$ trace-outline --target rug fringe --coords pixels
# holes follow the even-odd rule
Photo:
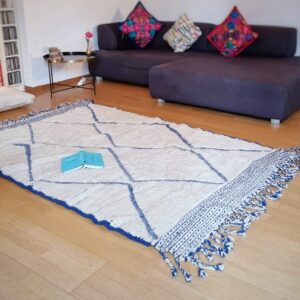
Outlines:
[[[86,106],[95,102],[92,100],[85,99],[83,100],[78,100],[75,102],[67,102],[59,105],[54,108],[45,109],[37,112],[31,112],[26,115],[22,115],[15,119],[7,119],[1,122],[0,123],[0,130],[3,130],[9,128],[14,128],[23,125],[42,120],[43,119],[59,114],[61,114],[69,110],[74,109],[78,107]]]
[[[265,186],[259,189],[248,197],[238,210],[233,213],[215,230],[200,244],[196,251],[192,251],[186,256],[179,255],[169,250],[157,247],[159,241],[154,245],[159,252],[163,259],[170,269],[172,277],[178,276],[178,268],[187,283],[192,281],[192,275],[183,268],[181,262],[187,262],[197,267],[199,277],[203,279],[207,275],[206,270],[224,271],[224,265],[221,263],[212,264],[217,257],[224,258],[233,250],[234,236],[244,236],[249,228],[251,223],[258,219],[260,216],[266,212],[267,200],[277,201],[282,196],[282,192],[286,188],[288,183],[295,177],[300,168],[300,147],[296,148],[277,150],[290,153],[290,160],[275,168],[274,171],[268,179]],[[177,267],[172,262],[169,255],[173,257]]]

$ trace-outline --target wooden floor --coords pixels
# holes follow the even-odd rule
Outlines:
[[[234,250],[225,260],[225,272],[211,272],[206,279],[200,280],[195,274],[192,284],[186,284],[182,278],[172,279],[167,268],[156,251],[129,240],[122,236],[95,225],[78,215],[28,192],[5,180],[0,179],[0,299],[16,300],[37,299],[131,299],[199,299],[232,299],[265,299],[300,299],[300,175],[290,185],[279,202],[270,203],[268,213],[252,225],[246,237],[237,239]],[[17,117],[28,112],[56,106],[60,103],[85,98],[92,98],[98,103],[149,116],[158,116],[166,120],[198,127],[264,144],[273,147],[287,147],[300,145],[300,111],[286,121],[278,128],[272,127],[268,121],[168,103],[160,105],[149,96],[148,89],[140,87],[105,81],[97,83],[97,97],[89,91],[73,90],[56,94],[52,102],[48,92],[43,89],[39,90],[34,105],[12,111],[0,113],[0,120]]]

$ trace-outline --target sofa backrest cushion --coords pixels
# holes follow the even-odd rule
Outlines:
[[[251,45],[240,54],[242,55],[251,56],[274,57],[291,57],[295,55],[297,44],[297,29],[288,27],[269,26],[255,25],[251,25],[252,29],[259,34],[259,38]],[[134,49],[135,47],[128,37],[128,35],[122,35],[122,33],[119,29],[121,23],[111,23],[109,24],[103,24],[98,26],[98,43],[99,49],[111,50],[116,49],[120,50],[127,49]],[[188,51],[194,50],[194,51],[217,52],[217,51],[209,42],[206,37],[215,27],[215,24],[205,23],[193,23],[200,28],[203,34],[193,45]],[[168,44],[163,40],[163,36],[172,26],[175,22],[163,22],[164,26],[157,34],[147,48],[158,49],[172,51]]]
[[[129,35],[125,35],[120,31],[119,27],[120,27],[122,23],[110,23],[108,24],[103,24],[99,25],[97,29],[98,35],[98,45],[99,49],[108,50],[116,50],[131,49],[135,48],[132,42],[128,36]]]
[[[296,51],[297,45],[297,31],[295,28],[272,26],[267,26],[251,25],[253,31],[257,32],[259,36],[257,40],[246,49],[243,51],[241,55],[254,56],[279,57],[290,57],[294,56]]]
[[[119,50],[132,49],[136,48],[131,41],[127,35],[123,35],[119,28],[122,23],[111,23],[107,24],[103,24],[99,25],[97,29],[98,33],[98,45],[99,49],[110,50]],[[196,41],[190,49],[198,51],[215,51],[206,38],[209,32],[213,29],[215,25],[206,23],[193,23],[200,28],[202,32],[202,36]],[[163,36],[174,24],[174,22],[163,22],[163,27],[156,35],[147,48],[154,49],[159,49],[164,50],[173,51],[167,43],[167,42],[163,40]]]

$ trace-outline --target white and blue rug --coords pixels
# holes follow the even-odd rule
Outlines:
[[[244,235],[251,222],[265,212],[267,199],[278,199],[286,185],[296,174],[299,169],[300,159],[300,149],[272,149],[245,141],[216,134],[187,126],[170,123],[157,118],[150,118],[102,106],[84,100],[73,104],[65,104],[54,110],[45,111],[27,116],[14,121],[0,122],[0,176],[5,178],[45,198],[72,210],[96,223],[117,231],[131,239],[156,248],[170,268],[174,277],[180,270],[187,281],[191,281],[191,275],[182,268],[181,262],[187,261],[198,267],[199,277],[205,277],[205,269],[222,270],[224,266],[214,263],[214,257],[227,255],[233,247],[233,235],[239,234]],[[106,166],[102,169],[82,169],[64,175],[60,170],[61,158],[72,154],[82,149],[99,152],[103,155]]]

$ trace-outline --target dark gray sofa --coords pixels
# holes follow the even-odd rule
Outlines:
[[[89,63],[90,73],[94,76],[131,83],[149,86],[150,94],[155,98],[186,104],[215,109],[257,117],[271,119],[276,123],[285,119],[300,107],[300,57],[294,57],[297,44],[297,29],[271,26],[252,26],[253,30],[259,33],[259,39],[245,50],[240,56],[233,58],[225,58],[221,56],[205,37],[216,25],[205,23],[195,23],[201,28],[203,35],[189,50],[183,53],[174,53],[163,39],[163,35],[172,26],[173,22],[164,22],[163,28],[146,49],[136,49],[130,40],[119,31],[119,23],[106,24],[98,26],[98,33],[99,51],[95,51],[95,59]]]

